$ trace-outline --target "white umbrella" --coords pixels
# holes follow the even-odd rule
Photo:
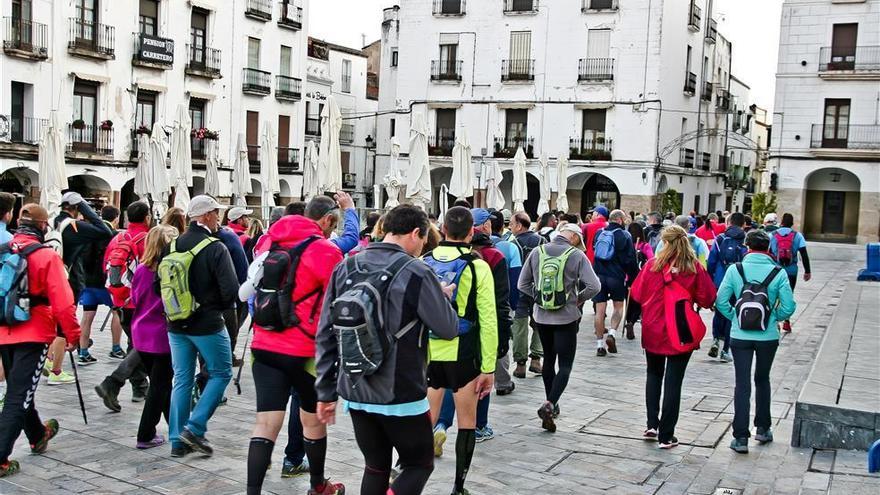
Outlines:
[[[206,159],[205,194],[215,197],[220,196],[219,162],[218,140],[207,140],[205,145]]]
[[[528,196],[526,170],[526,156],[522,147],[519,147],[514,158],[512,193],[512,201],[514,204],[514,211],[524,211],[524,203]]]
[[[149,193],[152,203],[154,213],[159,217],[165,212],[171,187],[168,174],[167,166],[168,146],[164,139],[164,131],[162,127],[159,123],[154,123],[149,143],[150,153],[150,166],[148,170],[151,175],[152,187]]]
[[[317,149],[313,140],[309,140],[305,152],[304,158],[302,199],[306,201],[319,194],[318,159]]]
[[[412,114],[412,123],[410,131],[410,143],[409,154],[410,164],[406,178],[406,197],[415,205],[424,209],[426,204],[430,203],[432,195],[428,153],[427,126],[424,114],[420,112]]]
[[[503,180],[501,169],[497,160],[493,160],[490,164],[486,172],[486,176],[485,180],[486,186],[486,207],[502,211],[505,207],[505,199],[501,190],[500,185]]]
[[[264,122],[262,139],[261,140],[260,157],[262,190],[262,196],[261,201],[264,212],[264,218],[268,218],[271,212],[271,209],[275,206],[274,195],[280,192],[280,183],[277,159],[277,149],[276,138],[271,124],[268,122]]]
[[[40,204],[48,211],[50,219],[54,218],[59,213],[62,194],[61,191],[68,188],[68,184],[64,162],[65,150],[65,141],[64,130],[61,125],[57,112],[52,111],[50,115],[49,124],[44,132],[38,148],[38,166],[40,193]]]
[[[383,183],[385,187],[388,198],[385,205],[385,209],[389,210],[399,205],[399,195],[403,180],[400,174],[398,162],[400,151],[400,143],[396,136],[392,136],[391,141],[390,158],[389,169],[383,179]]]
[[[455,142],[452,152],[452,175],[449,186],[449,193],[460,199],[473,196],[473,169],[471,157],[471,147],[466,130],[463,126],[456,135]]]
[[[441,184],[439,192],[439,205],[440,211],[439,218],[442,225],[446,213],[449,208],[448,202],[449,188],[445,184]]]
[[[549,203],[551,192],[551,187],[548,166],[548,158],[543,152],[540,158],[540,169],[541,173],[540,188],[540,196],[537,208],[537,213],[539,217],[550,210]]]
[[[563,213],[567,212],[569,207],[566,193],[567,189],[567,176],[568,158],[564,157],[559,157],[557,161],[557,188],[558,194],[556,202],[556,210]]]
[[[153,190],[152,181],[150,171],[151,164],[150,153],[150,141],[149,134],[145,133],[137,133],[138,147],[138,164],[135,172],[134,183],[134,192],[142,200],[149,202],[149,195]]]
[[[335,192],[341,189],[342,181],[340,140],[340,132],[342,125],[342,116],[334,96],[329,96],[326,104],[321,114],[321,138],[319,160],[319,192]]]
[[[252,192],[247,146],[245,140],[244,134],[239,133],[238,138],[237,145],[235,149],[235,158],[233,172],[232,189],[232,193],[235,198],[235,205],[240,206],[247,206],[246,200],[246,196]]]
[[[193,183],[191,148],[191,121],[188,113],[181,103],[177,108],[176,116],[171,137],[171,169],[175,194],[174,206],[187,210],[190,198],[188,189]]]

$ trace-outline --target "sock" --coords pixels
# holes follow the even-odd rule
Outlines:
[[[112,352],[122,351],[121,345],[117,344],[113,344],[112,348]]]
[[[310,482],[313,489],[322,488],[325,482],[324,473],[324,469],[327,446],[327,441],[326,437],[320,439],[314,440],[303,437],[304,447],[310,466]]]
[[[441,430],[445,431],[448,429],[446,425],[440,422],[438,422],[433,429],[434,432]]]
[[[454,489],[456,493],[463,491],[465,479],[467,475],[472,459],[475,447],[475,429],[459,429],[457,434],[456,445],[456,468]]]
[[[604,348],[604,338],[600,339],[597,339],[597,348]]]
[[[80,357],[84,357],[89,355],[89,352],[87,348],[85,349],[81,348],[79,351],[79,353]]]
[[[61,374],[62,370],[60,368],[58,369],[52,369],[51,372],[52,374],[56,375],[56,376]]]
[[[614,337],[616,333],[616,330],[612,328],[612,329],[607,330],[608,335]]]
[[[247,463],[247,495],[259,495],[268,468],[271,460],[271,456],[274,446],[274,442],[265,438],[253,437],[250,441]]]

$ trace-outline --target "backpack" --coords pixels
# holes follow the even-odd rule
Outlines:
[[[690,293],[686,288],[673,279],[671,271],[667,270],[663,273],[664,281],[663,296],[665,312],[665,326],[669,342],[672,347],[681,353],[690,352],[699,348],[701,342],[706,333],[706,326],[697,312],[694,308],[694,303]]]
[[[437,260],[432,254],[425,256],[423,260],[437,275],[441,283],[452,284],[456,286],[450,299],[454,310],[459,314],[457,299],[461,277],[465,269],[469,268],[471,275],[471,285],[466,304],[464,315],[459,317],[458,336],[464,335],[471,331],[477,324],[476,306],[477,302],[476,271],[473,262],[478,258],[473,253],[467,252],[452,260],[446,261]],[[429,335],[433,338],[433,332]]]
[[[662,229],[646,229],[645,236],[646,240],[649,244],[651,246],[652,250],[656,252],[657,245],[659,244],[660,238],[660,233]]]
[[[564,271],[567,260],[571,254],[575,251],[575,247],[569,247],[560,256],[549,256],[546,252],[545,246],[540,246],[538,250],[539,257],[538,261],[539,265],[538,271],[537,292],[538,296],[536,302],[542,309],[550,311],[557,310],[565,306],[569,294],[565,291],[564,278]]]
[[[613,259],[615,254],[615,236],[613,230],[602,229],[596,236],[594,243],[594,254],[596,260],[609,261]]]
[[[74,224],[75,220],[71,218],[67,218],[61,222],[56,229],[51,229],[44,237],[44,245],[52,249],[63,259],[63,233],[66,228]],[[65,269],[69,271],[69,268],[65,265]]]
[[[346,260],[344,291],[336,297],[330,306],[329,321],[337,337],[339,352],[339,366],[344,373],[354,380],[358,378],[372,375],[379,369],[392,346],[387,332],[384,309],[388,289],[392,284],[398,273],[415,259],[408,256],[399,256],[397,260],[389,266],[381,267],[371,271],[363,269],[358,262],[361,257],[351,257]],[[415,319],[393,334],[394,339],[398,340],[417,324],[419,320]]]
[[[322,237],[314,234],[288,250],[274,242],[263,263],[263,276],[256,288],[254,303],[253,322],[264,330],[281,332],[288,328],[298,327],[301,322],[295,311],[296,305],[322,291],[320,287],[297,300],[293,300],[292,296],[294,291],[296,275],[303,253],[309,245]],[[315,304],[316,311],[320,304]],[[307,334],[311,338],[315,337]]]
[[[766,331],[772,310],[768,287],[783,268],[776,266],[762,282],[749,282],[746,278],[742,263],[736,263],[736,269],[743,281],[744,285],[739,297],[736,301],[734,307],[736,316],[740,329],[746,331]]]
[[[0,246],[0,325],[13,326],[30,320],[30,309],[37,302],[29,295],[28,270],[27,258],[32,253],[47,246],[37,243],[31,244],[20,250],[10,242]]]
[[[199,306],[190,289],[190,283],[189,274],[191,265],[196,256],[205,248],[219,239],[208,237],[201,241],[189,251],[180,252],[176,250],[176,239],[172,241],[169,254],[165,256],[159,264],[157,273],[159,281],[160,295],[167,319],[172,322],[186,320],[193,315]]]
[[[131,287],[135,271],[140,264],[135,247],[146,238],[147,233],[143,232],[133,237],[127,232],[119,235],[117,243],[106,253],[107,262],[105,266],[106,278],[105,288],[109,291],[114,307],[123,307],[130,301]]]
[[[742,249],[743,245],[741,241],[725,235],[724,233],[716,237],[716,243],[718,247],[719,255],[723,266],[726,267],[732,264],[741,262],[744,256]]]
[[[772,233],[776,241],[777,253],[777,261],[784,267],[792,264],[794,260],[794,253],[793,246],[795,235],[795,233],[792,229],[788,234],[782,235],[777,232]]]

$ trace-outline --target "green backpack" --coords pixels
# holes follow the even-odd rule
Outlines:
[[[195,257],[205,248],[218,239],[209,237],[204,239],[188,251],[178,252],[176,248],[176,240],[172,241],[169,254],[164,257],[158,267],[158,274],[161,298],[165,311],[166,316],[169,321],[178,321],[185,320],[191,317],[197,309],[199,305],[190,291],[189,276],[190,267]]]
[[[548,256],[546,249],[543,245],[538,248],[538,261],[539,265],[537,287],[538,296],[537,301],[538,306],[545,310],[552,311],[557,310],[565,306],[568,298],[564,283],[564,270],[568,257],[576,250],[572,246],[558,256]]]

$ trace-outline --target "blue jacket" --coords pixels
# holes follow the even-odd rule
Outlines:
[[[247,279],[248,263],[247,258],[240,240],[237,234],[227,227],[221,227],[215,235],[226,247],[230,254],[239,284],[244,283]]]
[[[778,340],[780,336],[777,325],[778,321],[786,320],[794,313],[796,306],[786,272],[781,270],[769,285],[768,290],[772,311],[769,318],[768,329],[762,332],[740,330],[734,309],[733,304],[742,291],[744,283],[735,266],[731,265],[727,270],[717,292],[716,309],[720,314],[732,322],[731,331],[731,339],[762,341]],[[749,281],[763,281],[777,265],[770,255],[766,253],[749,253],[742,262],[745,275]]]
[[[340,249],[344,256],[358,245],[360,238],[360,226],[358,212],[353,208],[344,210],[344,222],[343,233],[338,237],[330,240]]]
[[[8,243],[12,241],[13,236],[8,230],[7,223],[0,221],[0,244],[4,244]]]
[[[617,223],[609,222],[604,230],[613,231],[614,235],[614,247],[615,253],[613,258],[607,261],[596,258],[593,265],[596,275],[617,279],[624,280],[628,279],[629,283],[633,282],[638,274],[638,266],[635,248],[631,236]],[[599,236],[598,231],[593,242],[595,243]]]
[[[716,287],[720,287],[721,282],[724,277],[729,265],[725,265],[721,258],[720,248],[724,238],[729,237],[739,240],[741,244],[744,243],[745,236],[745,232],[742,228],[735,226],[729,226],[725,233],[717,236],[709,254],[707,270],[712,277]],[[748,251],[744,244],[740,247],[743,258]]]

